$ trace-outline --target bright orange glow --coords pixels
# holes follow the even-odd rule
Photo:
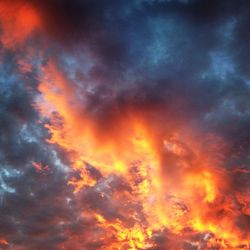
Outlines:
[[[104,249],[145,249],[149,247],[155,247],[153,239],[154,235],[167,229],[177,237],[185,237],[185,235],[199,232],[205,235],[203,240],[207,242],[207,249],[248,249],[250,237],[250,232],[243,233],[234,221],[237,216],[234,202],[229,193],[228,174],[221,170],[218,161],[211,156],[202,146],[202,142],[194,140],[194,133],[188,133],[181,136],[177,134],[171,135],[161,138],[155,130],[155,126],[151,126],[146,117],[138,111],[128,109],[126,113],[110,118],[109,127],[102,124],[85,110],[84,103],[84,93],[81,93],[81,101],[77,99],[79,95],[73,84],[69,84],[70,80],[65,77],[54,64],[50,63],[44,70],[39,87],[42,97],[42,102],[36,104],[42,116],[50,118],[50,123],[46,125],[52,136],[48,142],[59,145],[66,151],[71,162],[73,169],[80,172],[80,179],[73,179],[68,183],[73,186],[76,194],[81,190],[87,187],[94,187],[98,181],[90,175],[86,167],[88,163],[98,169],[105,178],[113,174],[121,177],[131,186],[131,195],[126,194],[126,202],[133,204],[134,200],[141,205],[141,218],[132,213],[128,217],[133,218],[134,223],[126,226],[121,220],[117,219],[110,221],[100,213],[92,211],[99,225],[105,232],[104,237],[110,237],[109,247]],[[199,249],[203,249],[201,239],[194,243]],[[247,197],[240,197],[246,202]],[[118,193],[116,198],[123,194]]]
[[[41,27],[41,20],[39,15],[37,11],[31,6],[27,4],[9,1],[1,2],[0,5],[0,21],[3,29],[3,33],[1,37],[1,42],[5,48],[10,49],[15,49],[16,45],[21,45],[29,36],[35,29]]]
[[[118,219],[114,222],[110,222],[106,221],[104,217],[98,214],[96,214],[96,218],[100,226],[105,229],[105,232],[115,236],[116,240],[111,243],[109,247],[101,248],[105,250],[112,249],[123,249],[134,250],[146,247],[149,247],[154,246],[150,242],[149,240],[152,235],[151,229],[147,229],[140,225],[135,224],[132,228],[128,228],[123,225],[122,224]]]
[[[8,241],[5,239],[0,239],[0,244],[4,245],[8,245]]]

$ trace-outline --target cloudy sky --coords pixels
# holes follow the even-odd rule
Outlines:
[[[159,249],[164,250],[249,249],[250,239],[250,31],[250,4],[247,0],[49,0],[0,0],[0,224],[0,249],[7,250],[102,250]]]

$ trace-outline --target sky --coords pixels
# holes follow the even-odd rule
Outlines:
[[[200,250],[249,249],[250,245],[250,58],[250,4],[247,0],[49,0],[0,0],[0,250]]]

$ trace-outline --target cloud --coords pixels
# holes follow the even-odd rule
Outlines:
[[[248,63],[249,45],[249,2],[244,0],[236,1],[191,0],[187,1],[151,1],[145,0],[123,1],[62,1],[14,0],[12,4],[2,0],[0,6],[1,77],[0,82],[0,249],[110,249],[122,243],[124,248],[147,249],[158,247],[165,249],[213,249],[219,246],[215,236],[222,231],[217,225],[226,225],[225,235],[234,232],[243,246],[249,238],[249,124],[249,95],[250,91]],[[173,229],[173,221],[186,225],[178,235]],[[190,224],[191,218],[195,214],[200,216]],[[160,166],[156,171],[154,165]]]

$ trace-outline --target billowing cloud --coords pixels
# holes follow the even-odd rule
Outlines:
[[[192,0],[74,1],[0,0],[0,56],[1,60],[0,97],[0,249],[34,250],[91,249],[161,249],[165,250],[214,249],[248,249],[250,238],[249,176],[250,172],[250,84],[248,60],[249,51],[249,4],[247,0],[232,1]]]

